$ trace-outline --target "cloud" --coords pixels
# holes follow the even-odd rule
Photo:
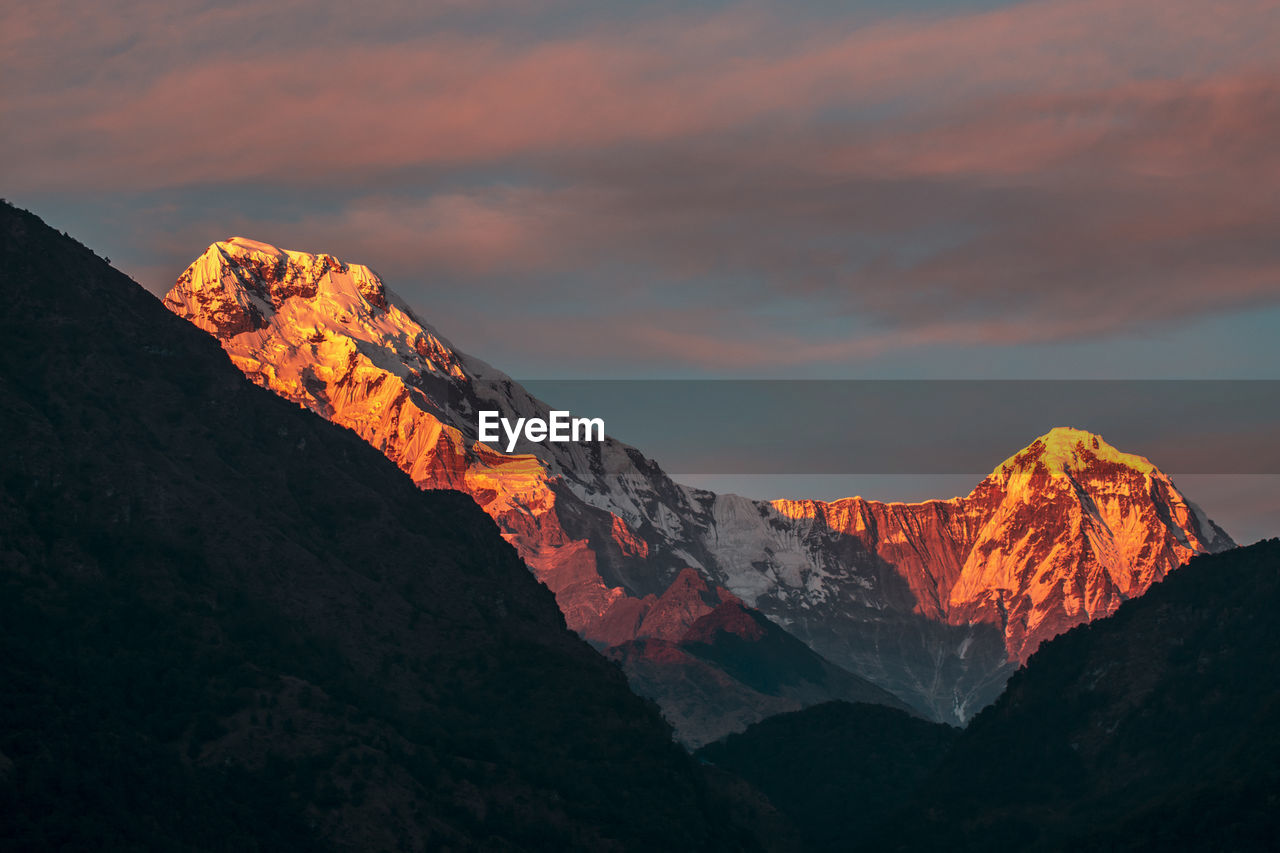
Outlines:
[[[131,4],[127,15],[103,5],[75,11],[41,3],[20,12],[8,37],[4,110],[12,125],[2,151],[26,167],[12,177],[22,186],[148,187],[235,180],[311,181],[414,164],[464,164],[659,142],[821,119],[827,113],[913,112],[1008,89],[1042,92],[1117,84],[1140,74],[1177,78],[1271,64],[1270,45],[1258,32],[1276,24],[1274,4],[1240,1],[1208,6],[1186,0],[1049,1],[939,19],[915,18],[860,25],[858,20],[788,22],[778,13],[729,9],[698,16],[669,14],[643,24],[598,22],[581,31],[532,37],[502,26],[438,31],[429,24],[450,8],[408,18],[384,3],[356,21],[347,7],[293,2],[272,12],[242,5],[174,11],[165,4]]]
[[[1280,301],[1280,201],[1272,191],[1280,177],[1280,62],[1274,51],[1280,12],[1272,1],[1047,0],[945,15],[802,14],[761,6],[662,11],[644,19],[592,4],[438,4],[409,16],[393,2],[360,7],[289,0],[286,4],[132,4],[79,10],[52,2],[15,8],[0,39],[3,178],[18,193],[161,196],[178,211],[136,237],[148,276],[166,259],[194,257],[209,241],[240,233],[366,262],[413,290],[435,281],[467,293],[491,327],[518,330],[530,315],[565,327],[536,346],[586,338],[624,357],[685,360],[706,366],[857,361],[896,349],[945,345],[1003,346],[1112,336]]]
[[[597,168],[564,168],[561,188],[504,187],[435,196],[426,200],[362,199],[333,219],[308,223],[314,234],[361,235],[375,256],[407,275],[417,268],[464,276],[569,275],[595,269],[604,280],[620,265],[645,271],[651,280],[706,287],[723,305],[753,308],[808,302],[821,315],[854,317],[879,323],[883,337],[783,348],[792,355],[848,359],[884,341],[1012,344],[1103,335],[1183,317],[1280,301],[1280,202],[1272,190],[1280,176],[1280,84],[1264,77],[1216,79],[1196,86],[1145,85],[1130,91],[993,103],[961,124],[849,142],[867,155],[835,172],[812,135],[739,154],[731,145],[693,157],[688,147]],[[1090,128],[1076,138],[1037,127],[1045,117]],[[709,338],[701,349],[719,348],[732,361],[732,346]],[[848,145],[838,141],[827,155],[845,157]]]

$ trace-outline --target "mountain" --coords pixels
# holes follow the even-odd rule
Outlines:
[[[915,850],[1274,850],[1280,847],[1280,628],[1280,539],[1200,557],[1101,619],[1076,627],[1041,646],[1009,682],[1006,692],[962,731],[946,730],[884,708],[831,704],[769,719],[698,751],[698,756],[755,782],[803,833],[811,849]]]
[[[1280,669],[1280,539],[1196,559],[1137,599],[1124,603],[1111,617],[1077,628],[1044,645],[1010,682],[1005,695],[971,724],[898,827],[899,845],[909,849],[945,842],[954,849],[986,849],[1002,843],[1022,849],[1276,849],[1280,839],[1280,691],[1275,675]]]
[[[844,565],[828,563],[820,544],[808,546],[828,575],[816,584],[802,574],[796,583],[775,585],[749,601],[830,658],[933,711],[934,719],[963,722],[995,698],[1014,664],[1024,663],[1041,643],[1077,625],[1113,613],[1123,601],[1137,597],[1196,554],[1217,552],[1235,546],[1230,537],[1181,494],[1172,481],[1145,458],[1120,452],[1093,433],[1057,427],[1005,461],[965,497],[911,504],[874,502],[856,498],[833,501],[775,501],[772,506],[795,522],[795,532],[809,545],[846,537],[862,546],[846,548]],[[932,689],[938,670],[916,658],[886,661],[867,646],[864,627],[842,618],[862,606],[856,586],[859,577],[884,577],[882,565],[896,571],[898,608],[966,633],[948,659],[955,665],[970,657],[977,665],[959,672],[950,691]],[[956,642],[956,633],[939,633],[933,642]],[[751,575],[727,584],[733,589],[756,581]]]
[[[718,789],[677,744],[654,706],[632,694],[621,671],[567,629],[555,602],[471,498],[451,491],[425,492],[361,439],[247,382],[210,338],[167,312],[155,298],[86,249],[28,214],[0,204],[0,426],[6,441],[0,471],[0,848],[205,850],[584,849],[751,849],[751,835],[729,823]]]
[[[710,604],[656,620],[649,615],[688,568],[700,574],[715,600],[731,595],[797,637],[831,664],[887,690],[935,720],[964,723],[999,694],[1009,676],[1046,638],[1108,613],[1196,554],[1220,550],[1234,543],[1145,459],[1120,452],[1089,432],[1056,428],[999,466],[966,497],[904,505],[864,500],[763,502],[679,486],[641,452],[618,442],[554,444],[519,441],[511,454],[477,440],[477,411],[498,410],[506,417],[546,417],[550,409],[503,373],[457,350],[425,323],[368,268],[236,237],[213,245],[182,274],[164,299],[166,307],[216,336],[235,364],[257,383],[356,432],[402,467],[422,488],[458,488],[474,496],[557,599],[569,626],[600,648],[616,648],[638,689],[658,697],[686,743],[709,739],[766,714],[751,685],[667,650],[660,656],[674,664],[667,690],[658,689],[654,641],[671,642],[713,608]],[[695,697],[690,678],[697,669],[724,687],[718,698],[733,720],[695,722],[683,711]],[[815,681],[803,693],[814,698],[865,700],[873,695],[826,695]],[[778,659],[784,651],[769,648],[760,659]]]
[[[695,748],[713,740],[713,735],[739,730],[764,717],[824,702],[835,696],[876,703],[905,713],[909,708],[895,696],[827,662],[767,618],[730,595],[685,627],[684,618],[675,623],[680,628],[665,635],[655,633],[611,647],[606,654],[621,664],[636,692],[657,702],[669,720],[678,720],[686,735],[683,742]],[[693,570],[686,570],[663,595],[652,613],[661,612],[667,600],[686,598],[688,590],[702,590],[701,597],[706,598],[706,583]]]
[[[831,702],[772,717],[697,751],[698,758],[743,777],[764,793],[792,822],[809,850],[846,850],[862,844],[918,792],[962,732],[944,724],[928,722],[889,707]]]
[[[459,352],[422,321],[366,267],[346,264],[330,256],[286,251],[240,237],[214,245],[184,272],[163,301],[166,307],[218,338],[236,366],[255,382],[355,432],[397,464],[421,487],[465,490],[492,517],[538,578],[553,592],[569,626],[601,649],[643,640],[612,655],[625,666],[642,694],[656,697],[684,743],[697,746],[773,713],[835,698],[907,706],[892,693],[837,668],[775,627],[725,638],[740,655],[756,657],[752,666],[729,673],[707,654],[653,655],[660,642],[683,647],[685,633],[722,630],[716,621],[700,621],[726,601],[741,610],[742,602],[725,587],[706,583],[693,568],[708,563],[685,550],[704,552],[699,526],[706,522],[654,462],[610,438],[599,444],[521,444],[522,453],[506,454],[476,441],[476,411],[493,408],[511,416],[547,417],[549,408],[491,366]],[[788,669],[765,672],[771,661]]]

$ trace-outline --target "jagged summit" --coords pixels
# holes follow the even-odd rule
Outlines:
[[[562,615],[471,500],[455,493],[419,493],[393,466],[347,431],[318,421],[247,385],[207,336],[166,312],[143,288],[35,217],[0,202],[0,295],[23,310],[0,312],[0,571],[4,592],[0,636],[0,849],[349,850],[722,848],[732,833],[708,781],[670,745],[669,730],[650,707],[630,695],[617,670],[565,630]]]
[[[350,308],[358,307],[355,303],[363,299],[369,311],[388,310],[387,291],[381,279],[370,267],[360,264],[348,264],[330,254],[285,250],[264,242],[241,237],[213,243],[196,264],[207,260],[218,268],[218,277],[227,287],[241,287],[268,299],[274,308],[293,296],[313,298],[319,294],[350,301]]]
[[[292,254],[296,255],[305,253],[290,252],[264,242],[237,236],[224,241],[220,241],[214,244],[225,252],[230,251],[242,250],[252,253],[266,254],[278,257],[282,257]]]
[[[478,441],[475,411],[495,409],[517,417],[547,417],[548,408],[500,371],[457,350],[413,314],[368,267],[346,263],[331,255],[289,251],[243,237],[212,244],[179,278],[163,304],[217,337],[234,364],[257,383],[355,432],[394,461],[422,488],[466,491],[492,517],[538,579],[555,593],[568,626],[603,649],[639,639],[676,642],[719,603],[738,600],[704,568],[708,562],[686,528],[697,511],[683,501],[683,493],[654,465],[637,468],[638,453],[610,439],[589,444],[521,442],[514,454],[501,453]],[[628,670],[646,695],[659,695],[682,740],[702,744],[764,715],[831,698],[899,702],[888,693],[848,673],[828,677],[836,669],[803,645],[807,666],[803,687],[767,695],[717,664],[630,659]],[[794,672],[797,658],[779,654],[781,629],[753,639],[754,647],[738,650],[760,671]],[[700,704],[687,702],[683,695],[689,667],[704,675]],[[641,537],[654,511],[664,513],[667,529]],[[687,585],[696,579],[706,594],[706,601]],[[669,510],[662,501],[680,501]]]
[[[1109,463],[1148,475],[1159,473],[1153,463],[1145,457],[1120,451],[1097,434],[1072,427],[1054,427],[995,468],[991,476],[1006,477],[1015,471],[1028,471],[1041,464],[1052,476],[1061,477],[1079,473],[1099,462]]]
[[[250,355],[270,338],[289,345],[274,367],[287,373],[292,387],[315,381],[318,367],[342,365],[348,374],[367,363],[407,379],[433,372],[459,379],[465,376],[453,347],[420,321],[369,266],[347,263],[330,254],[285,250],[267,243],[239,236],[212,245],[182,273],[163,301],[169,309],[223,340],[253,332],[242,347],[228,348],[234,362],[253,377],[268,367],[269,361]],[[303,404],[324,414],[323,400],[310,400]]]
[[[809,535],[837,533],[855,536],[900,574],[911,587],[915,611],[956,626],[983,624],[999,628],[1011,661],[1025,662],[1041,643],[1079,623],[1111,614],[1124,600],[1140,595],[1195,554],[1220,551],[1235,544],[1147,458],[1120,451],[1094,433],[1070,427],[1056,427],[1011,456],[964,497],[921,503],[888,503],[857,498],[834,501],[773,501],[773,508]],[[759,607],[761,598],[743,597]]]
[[[570,626],[603,647],[679,634],[700,609],[697,596],[679,598],[693,607],[671,607],[667,591],[692,569],[722,601],[729,593],[773,619],[824,657],[898,694],[936,719],[962,723],[997,695],[1015,664],[1026,660],[1042,642],[1080,623],[1107,615],[1198,553],[1221,550],[1233,543],[1147,459],[1120,451],[1095,434],[1066,426],[1052,429],[1003,462],[967,496],[909,504],[865,500],[764,502],[681,487],[638,451],[610,439],[597,444],[517,444],[515,454],[502,454],[477,443],[475,411],[495,408],[508,417],[545,417],[549,408],[506,375],[449,345],[388,292],[372,271],[328,256],[286,251],[258,241],[235,238],[211,246],[179,279],[164,304],[218,337],[234,363],[258,383],[355,431],[397,463],[422,487],[463,489],[487,510],[538,577],[554,591]],[[671,693],[668,713],[693,705]]]
[[[333,269],[343,273],[353,269],[363,270],[367,275],[378,278],[368,267],[361,265],[348,265],[329,253],[313,253],[279,248],[272,244],[248,238],[236,236],[223,241],[218,241],[210,245],[205,254],[216,251],[228,259],[257,258],[268,258],[290,262],[311,275],[322,275],[321,269],[325,271]]]

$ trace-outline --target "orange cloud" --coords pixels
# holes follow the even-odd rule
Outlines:
[[[732,9],[698,17],[668,15],[644,25],[598,22],[577,35],[442,33],[381,8],[370,14],[378,26],[348,20],[350,36],[306,4],[291,3],[292,19],[242,6],[198,12],[189,23],[160,11],[121,17],[104,7],[69,11],[41,3],[18,13],[6,37],[3,159],[24,166],[7,177],[25,188],[97,186],[139,188],[241,180],[301,182],[422,164],[471,164],[680,140],[716,134],[810,125],[832,112],[925,116],[1003,92],[1066,93],[1128,84],[1136,79],[1188,80],[1229,71],[1274,71],[1275,3],[1240,0],[1212,5],[1186,0],[1047,0],[943,18],[911,18],[860,25],[856,19],[791,22],[777,15]],[[1079,144],[1098,131],[1085,120],[1072,128],[1050,120],[1018,129],[1023,136],[1062,133]],[[1015,154],[1033,140],[1013,138],[1008,141]]]
[[[13,194],[151,194],[173,203],[177,212],[149,219],[140,241],[180,266],[211,241],[239,233],[373,264],[398,288],[442,281],[482,294],[487,328],[517,330],[540,305],[589,305],[590,316],[538,318],[547,349],[582,340],[622,356],[719,368],[858,361],[897,349],[1081,339],[1280,301],[1280,201],[1273,192],[1280,175],[1280,10],[1272,0],[1048,0],[941,16],[812,15],[757,6],[614,21],[588,6],[522,4],[439,4],[408,16],[400,3],[183,5],[142,3],[110,12],[51,1],[12,10],[0,35],[0,171]],[[775,317],[802,310],[824,331],[796,332]]]

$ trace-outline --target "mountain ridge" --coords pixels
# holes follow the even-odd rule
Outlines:
[[[424,492],[365,441],[248,382],[213,339],[172,316],[141,287],[32,215],[0,204],[0,294],[9,310],[0,315],[0,419],[8,445],[0,461],[0,670],[6,689],[0,708],[0,847],[7,849],[320,850],[381,849],[645,849],[691,845],[707,849],[753,849],[751,837],[725,822],[723,805],[652,706],[632,693],[622,673],[569,631],[557,606],[470,497],[451,491]]]
[[[777,500],[772,505],[791,518],[819,519],[832,529],[863,534],[880,545],[879,553],[897,566],[917,570],[907,574],[920,612],[955,625],[974,621],[999,622],[1005,630],[1011,659],[1023,664],[1039,643],[1062,632],[1074,614],[1084,612],[1090,619],[1110,614],[1137,589],[1137,595],[1196,553],[1221,551],[1236,544],[1194,504],[1182,497],[1169,478],[1145,457],[1121,452],[1094,433],[1069,427],[1055,427],[1001,463],[966,496],[912,503],[883,502],[857,497],[827,501]],[[1082,549],[1108,552],[1094,555],[1103,568],[1089,586],[1094,598],[1062,601],[1063,619],[1041,618],[1020,630],[1006,600],[990,600],[992,590],[1030,589],[1065,582],[1061,575],[1046,575],[1043,564],[1030,580],[1011,576],[1028,569],[1033,557],[1015,553],[1005,560],[1007,546],[1019,544],[1015,534],[1035,536],[1051,523],[1070,530]],[[1061,539],[1034,553],[1040,563],[1083,563],[1088,553],[1061,553],[1072,544]],[[1136,494],[1157,494],[1153,512],[1135,521],[1125,500]],[[1045,519],[1047,496],[1059,504],[1060,518]],[[895,543],[923,556],[918,566],[894,548]],[[1165,550],[1157,564],[1150,566],[1152,551]],[[1146,571],[1135,573],[1129,569],[1146,561]],[[1045,609],[1044,601],[1033,601],[1030,609]],[[941,528],[931,538],[929,524]],[[1037,614],[1023,615],[1028,622]]]
[[[1274,849],[1280,833],[1276,814],[1280,717],[1274,675],[1280,656],[1280,637],[1273,614],[1280,603],[1280,538],[1199,557],[1108,617],[1071,629],[1043,646],[1011,680],[1005,695],[975,718],[933,775],[904,806],[891,831],[895,838],[888,849],[934,847],[943,841],[953,849],[984,850],[1001,843],[1028,850],[1117,849]]]
[[[505,416],[545,416],[548,409],[505,374],[455,349],[364,267],[347,265],[328,255],[263,250],[241,238],[215,244],[183,273],[165,299],[166,307],[216,335],[235,363],[257,383],[351,428],[399,464],[424,488],[459,488],[473,495],[554,593],[572,628],[602,648],[644,638],[645,615],[687,568],[770,618],[831,662],[894,693],[935,719],[962,723],[997,695],[1006,677],[1046,639],[1074,625],[1110,612],[1197,553],[1228,547],[1232,542],[1146,459],[1117,451],[1088,432],[1054,429],[1003,462],[966,497],[908,505],[865,501],[756,501],[678,485],[639,451],[608,438],[599,445],[518,443],[514,455],[477,443],[473,415],[480,408],[496,408]]]
[[[1077,626],[1044,644],[1010,680],[1006,692],[963,729],[951,729],[878,706],[828,703],[767,719],[698,751],[696,755],[756,784],[798,828],[809,850],[1151,850],[1275,850],[1280,836],[1280,735],[1280,708],[1274,674],[1280,661],[1280,632],[1273,614],[1280,606],[1280,538],[1200,556],[1106,618]]]

